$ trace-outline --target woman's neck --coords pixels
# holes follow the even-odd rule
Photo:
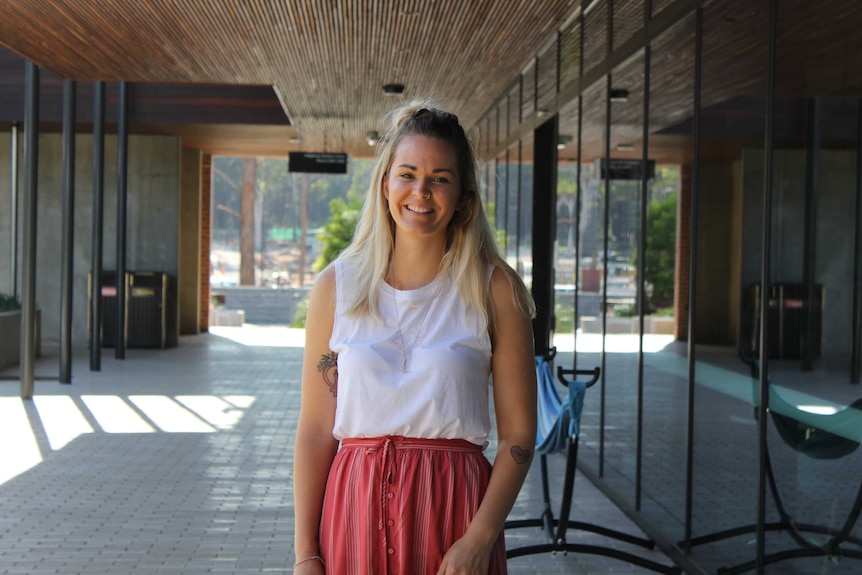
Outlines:
[[[400,241],[396,240],[393,254],[386,280],[393,288],[405,290],[417,289],[432,282],[440,270],[440,264],[445,253],[445,246],[420,242]]]

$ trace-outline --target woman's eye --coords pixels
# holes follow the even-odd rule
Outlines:
[[[445,177],[438,177],[433,180],[437,183],[441,183],[446,184],[444,183],[449,183],[449,179]]]

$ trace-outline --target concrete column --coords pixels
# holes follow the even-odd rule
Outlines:
[[[212,154],[203,154],[201,165],[201,200],[199,216],[200,234],[200,252],[199,256],[200,268],[200,298],[199,331],[208,332],[209,324],[210,283],[211,268],[210,261],[211,239]]]
[[[182,150],[182,156],[179,213],[178,287],[179,321],[179,331],[181,335],[191,335],[199,333],[200,319],[200,289],[201,261],[200,257],[201,235],[200,215],[201,201],[201,180],[202,152],[198,150]]]

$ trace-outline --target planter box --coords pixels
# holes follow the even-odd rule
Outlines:
[[[635,334],[639,333],[639,322],[637,317],[608,317],[606,321],[607,334]],[[644,324],[644,333],[649,334],[674,334],[674,317],[663,317],[646,316]],[[602,326],[601,317],[589,316],[584,316],[580,318],[580,327],[583,333],[601,333]]]
[[[18,365],[20,360],[21,340],[21,311],[12,311],[8,312],[0,312],[0,371]],[[36,331],[36,344],[35,349],[37,357],[41,355],[41,338],[40,329],[41,317],[40,310],[36,310],[35,333]]]
[[[220,326],[241,327],[245,322],[245,310],[211,309],[209,310],[209,326]]]

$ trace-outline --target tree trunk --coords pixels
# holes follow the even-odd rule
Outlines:
[[[256,158],[243,158],[243,172],[241,206],[240,239],[240,286],[255,286],[254,237],[254,212],[257,164]]]

